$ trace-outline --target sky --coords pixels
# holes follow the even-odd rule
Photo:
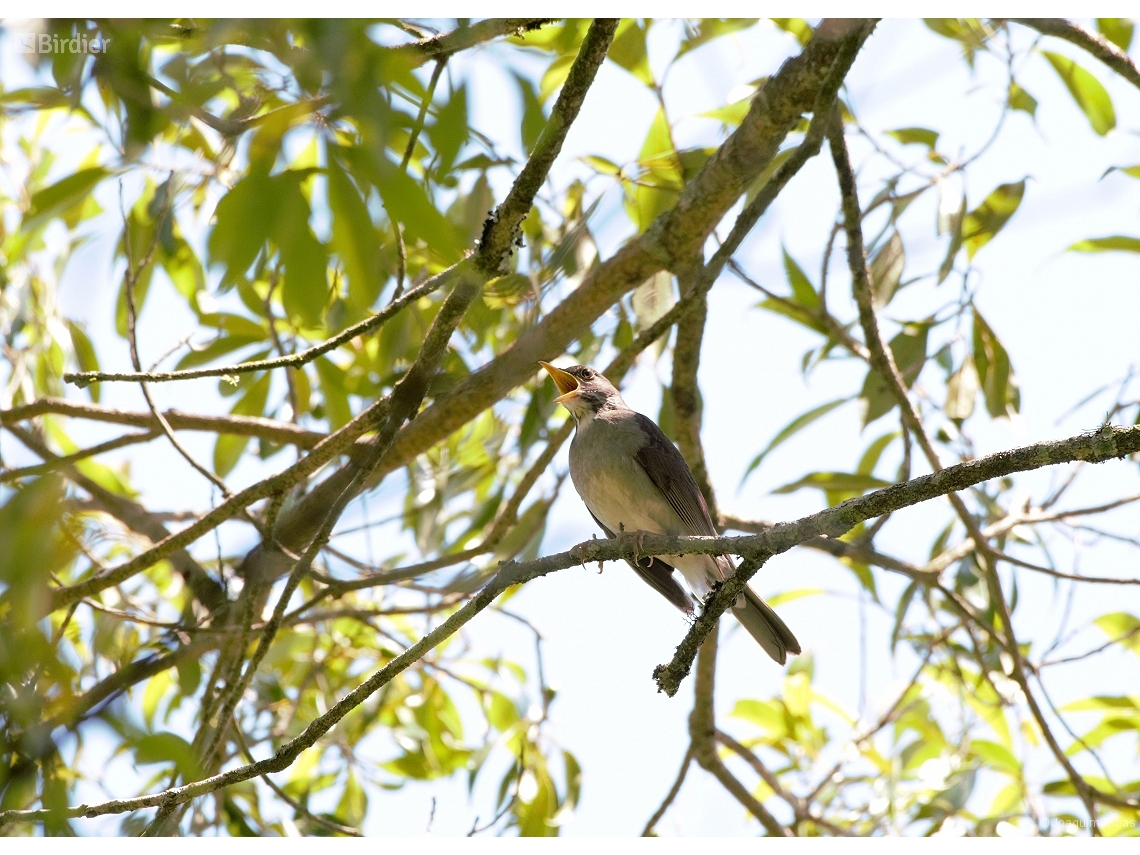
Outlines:
[[[972,208],[996,185],[1029,177],[1022,206],[999,237],[976,256],[976,303],[1011,355],[1023,395],[1020,417],[973,426],[979,454],[1096,429],[1109,402],[1103,398],[1072,410],[1093,388],[1120,380],[1138,361],[1140,256],[1120,252],[1088,257],[1064,251],[1081,238],[1139,233],[1140,182],[1106,168],[1140,163],[1140,93],[1089,58],[1082,60],[1114,97],[1118,128],[1098,138],[1048,63],[1035,54],[1022,60],[1017,79],[1040,101],[1035,121],[1013,112],[996,144],[970,170],[966,195]],[[529,584],[509,604],[542,632],[545,674],[559,694],[551,709],[550,737],[576,754],[584,770],[582,802],[562,831],[571,836],[637,834],[670,786],[685,751],[691,680],[673,700],[657,693],[650,673],[669,658],[687,628],[684,618],[621,565],[567,569]],[[828,362],[804,380],[798,364],[813,340],[787,320],[755,308],[757,293],[727,275],[713,288],[700,375],[705,404],[702,442],[722,512],[750,519],[787,520],[822,509],[822,497],[810,491],[775,496],[771,491],[812,469],[851,471],[868,442],[894,427],[887,418],[860,434],[856,404],[849,404],[797,436],[740,485],[746,465],[780,429],[800,413],[859,388],[864,370],[852,362]],[[883,21],[854,64],[844,95],[869,132],[919,126],[940,131],[940,150],[953,154],[976,150],[993,132],[1004,93],[1004,67],[983,53],[971,75],[956,43],[937,37],[916,20]],[[779,612],[814,658],[817,690],[868,719],[889,704],[918,661],[905,648],[887,657],[892,614],[861,599],[851,572],[821,553],[798,550],[771,561],[752,582],[764,597],[806,587],[827,592],[780,605]],[[689,55],[667,76],[666,102],[680,146],[711,138],[716,125],[696,115],[739,98],[739,85],[771,73],[799,48],[791,37],[765,22]],[[818,282],[821,254],[839,202],[827,153],[809,163],[766,214],[737,257],[753,277],[775,290],[783,287],[782,247]],[[657,105],[643,85],[609,62],[601,70],[551,176],[555,184],[590,173],[578,158],[598,154],[620,164],[634,160]],[[492,788],[470,804],[463,779],[374,794],[366,834],[419,836],[428,828],[437,835],[464,834]],[[728,717],[737,699],[778,695],[783,674],[734,623],[723,622],[716,702],[721,725],[741,738],[749,727]],[[110,277],[91,288],[90,270],[108,266],[111,242],[95,240],[76,255],[60,282],[65,314],[90,321],[106,365],[126,367],[126,346],[105,328],[115,299]],[[500,49],[491,47],[457,58],[450,71],[470,81],[473,125],[516,146],[518,104]],[[713,779],[694,769],[674,806],[657,828],[663,836],[757,834],[758,826]],[[943,502],[900,512],[880,535],[884,550],[919,563],[948,514]],[[1134,663],[1114,653],[1050,678],[1056,704],[1136,680]],[[932,235],[938,194],[928,192],[903,217],[908,276],[928,273],[940,263],[946,240]],[[1050,585],[1022,575],[1017,629],[1023,638],[1051,640],[1064,610],[1064,597]],[[541,554],[560,552],[596,533],[593,522],[568,482],[551,514]],[[466,632],[480,646],[529,664],[534,641],[525,627],[486,612]],[[151,300],[143,317],[142,350],[153,358],[191,327],[192,317],[173,303]],[[1112,462],[1084,474],[1069,503],[1134,493],[1140,486],[1135,465]],[[184,483],[156,464],[163,454],[135,456],[133,478],[153,507],[184,506]],[[670,381],[668,358],[641,361],[622,388],[629,405],[655,417],[661,381]],[[1136,591],[1096,589],[1078,594],[1068,624],[1075,629],[1105,611],[1140,609]],[[893,318],[922,318],[954,297],[949,283],[938,292],[922,284],[902,292],[889,309]],[[598,210],[595,232],[604,259],[630,235],[613,186]],[[1081,571],[1092,575],[1135,564],[1135,555],[1119,547],[1099,546],[1082,554]],[[651,29],[650,56],[658,73],[680,35],[676,23],[666,23]],[[864,141],[852,141],[852,156],[867,176],[883,173]],[[0,73],[9,82],[21,62],[7,36],[0,44]],[[1017,479],[1037,499],[1056,474],[1043,471]],[[125,792],[138,783],[121,758],[107,767]],[[137,391],[104,389],[108,403],[138,408]],[[905,581],[880,572],[876,578],[889,605]],[[402,501],[395,483],[373,500],[372,513]],[[211,445],[204,435],[187,435],[190,452],[208,461]],[[836,295],[847,282],[841,250],[831,262]],[[159,405],[187,406],[169,385],[156,388]],[[1065,649],[1082,650],[1104,639],[1088,628]],[[1135,516],[1115,515],[1114,525],[1136,535]],[[209,490],[192,483],[192,503],[208,506]],[[242,465],[234,474],[239,482],[255,480],[260,470]],[[96,834],[118,827],[109,820],[83,827]],[[841,316],[854,317],[841,295],[831,306]],[[878,472],[893,472],[899,460],[887,453]],[[1077,57],[1070,46],[1050,42],[1046,48]],[[901,156],[918,160],[924,150],[912,145]],[[1019,29],[1016,43],[1028,46],[1031,35]],[[554,466],[565,472],[565,448]]]

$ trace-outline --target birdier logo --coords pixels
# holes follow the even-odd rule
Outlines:
[[[20,34],[22,49],[25,54],[91,54],[106,53],[110,38],[91,39],[85,34],[80,34],[70,38],[63,38],[56,34],[31,32]]]

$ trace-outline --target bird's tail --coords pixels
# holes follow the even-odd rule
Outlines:
[[[750,589],[746,587],[737,605],[733,607],[733,613],[744,627],[757,641],[769,656],[781,665],[785,664],[788,653],[799,654],[801,650],[799,643],[791,631],[774,610]]]

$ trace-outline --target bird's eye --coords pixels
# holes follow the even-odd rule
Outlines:
[[[584,380],[589,380],[594,378],[595,372],[591,369],[587,367],[582,369],[581,374]]]

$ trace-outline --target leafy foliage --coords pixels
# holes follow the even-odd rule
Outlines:
[[[755,27],[767,27],[794,52],[824,48],[805,19],[622,20],[607,59],[656,104],[624,163],[595,153],[546,178],[503,264],[486,277],[425,380],[417,372],[427,339],[461,285],[453,277],[485,245],[496,207],[559,121],[556,104],[591,31],[591,21],[460,22],[441,35],[402,21],[46,21],[45,36],[106,45],[94,58],[68,51],[27,55],[27,80],[2,81],[6,163],[0,273],[0,427],[0,811],[45,810],[49,814],[9,819],[3,833],[70,834],[88,827],[62,814],[85,794],[88,744],[98,731],[137,773],[137,793],[154,793],[275,755],[470,602],[503,561],[536,559],[565,476],[554,462],[568,432],[549,385],[523,374],[559,340],[581,364],[635,358],[675,377],[663,386],[661,426],[699,461],[700,409],[684,411],[681,344],[638,338],[689,297],[693,260],[636,251],[668,227],[700,249],[712,232],[686,233],[708,200],[684,195],[705,180],[726,211],[755,200],[790,164],[815,108],[799,110],[769,152],[744,146],[773,108],[762,77],[698,116],[678,116],[666,94],[698,52],[712,52]],[[1140,729],[1140,699],[1118,686],[1040,714],[1055,651],[1018,639],[1018,578],[1036,572],[1068,586],[1096,581],[1054,567],[1049,537],[1106,508],[1113,496],[1063,515],[1054,509],[1074,478],[1041,497],[1004,480],[961,493],[969,518],[944,514],[923,567],[888,552],[876,538],[889,518],[804,545],[831,553],[863,602],[884,610],[892,624],[890,651],[921,662],[876,718],[856,715],[818,689],[811,653],[790,662],[778,695],[735,699],[719,745],[734,774],[760,773],[751,793],[794,835],[1070,833],[1095,806],[1104,832],[1136,833],[1138,783],[1109,777],[1099,752],[1131,752]],[[422,652],[277,775],[223,787],[172,815],[127,811],[118,829],[244,836],[358,834],[391,790],[452,777],[465,779],[483,831],[553,837],[577,810],[589,773],[557,738],[537,627],[536,650],[489,657],[474,629]],[[1023,171],[957,192],[990,149],[952,153],[944,131],[910,124],[878,134],[860,124],[857,103],[838,101],[846,135],[873,164],[859,186],[875,314],[921,425],[946,461],[975,457],[974,436],[1022,410],[1007,325],[989,313],[978,277],[988,247],[1041,210]],[[850,387],[798,415],[753,448],[741,482],[782,455],[798,461],[797,475],[771,493],[834,505],[920,474],[919,443],[891,379],[872,368],[865,331],[832,264],[841,218],[815,260],[781,246],[782,285],[763,285],[740,252],[730,269],[763,295],[755,308],[806,337],[804,380],[831,362],[853,367]],[[290,469],[379,402],[390,406],[421,378],[424,400],[293,589],[285,583],[333,505],[314,500],[354,477],[383,421],[366,424],[311,470]],[[928,19],[920,38],[954,40],[968,65],[1004,63],[995,140],[1043,106],[1013,76],[1035,47],[1016,48],[1008,20]],[[140,338],[155,370],[207,369],[209,377],[183,381],[175,409],[128,412],[110,377],[77,393],[63,375],[139,363]],[[1100,138],[1126,122],[1098,77],[1063,53],[1040,51]],[[518,128],[489,127],[469,47],[487,43],[519,105]],[[795,449],[859,401],[857,459],[834,472]],[[1140,619],[1122,598],[1094,621],[1100,645],[1071,658],[1140,654]],[[91,288],[116,294],[112,311],[81,323],[61,282],[92,261],[85,245],[101,246],[112,263],[83,273]],[[156,467],[185,493],[185,506],[161,512],[140,488]],[[1119,234],[1076,241],[1073,255],[1140,251],[1140,238]],[[238,492],[290,472],[229,519],[203,516]],[[1097,32],[1123,52],[1133,44],[1132,20],[1096,19]],[[589,290],[607,264],[637,256],[608,293]],[[933,235],[905,212],[939,194]],[[1140,418],[1126,382],[1106,419]],[[250,568],[274,549],[286,569],[263,577]],[[199,523],[193,540],[152,555],[154,545]],[[205,449],[181,441],[189,429],[213,434]],[[913,311],[915,292],[941,303],[935,312]],[[777,604],[823,592],[803,587],[771,599]],[[421,447],[409,435],[426,423],[438,431]],[[470,411],[477,380],[496,387]],[[514,622],[509,592],[492,607]],[[888,573],[907,577],[900,593],[883,582]],[[729,169],[748,161],[747,182]]]

